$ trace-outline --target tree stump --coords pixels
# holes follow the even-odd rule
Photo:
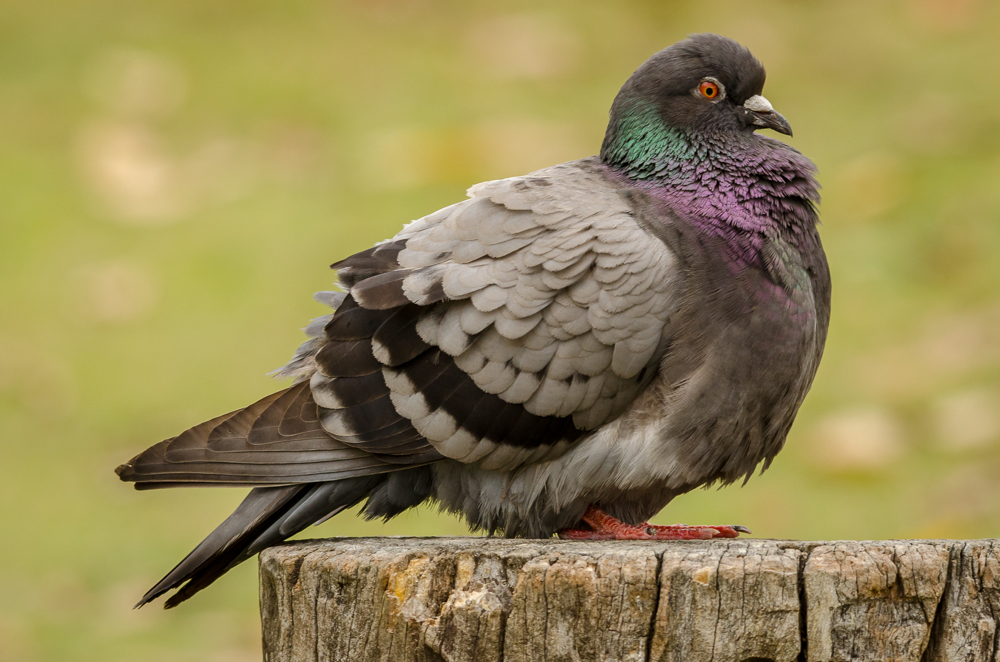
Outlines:
[[[998,660],[1000,609],[1000,544],[995,540],[963,541],[934,540],[806,542],[745,539],[739,540],[658,542],[586,542],[551,540],[512,540],[468,537],[337,539],[299,542],[266,549],[260,556],[260,587],[264,656],[266,662],[373,661],[520,661],[819,662],[860,661],[959,662]]]

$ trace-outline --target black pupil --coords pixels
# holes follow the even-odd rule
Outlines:
[[[705,88],[705,95],[710,97],[715,95],[715,90],[714,86],[710,85],[706,85]]]

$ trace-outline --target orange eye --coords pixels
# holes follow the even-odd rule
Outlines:
[[[709,99],[714,99],[718,97],[720,92],[719,85],[711,81],[702,81],[699,87],[699,91],[704,98]]]

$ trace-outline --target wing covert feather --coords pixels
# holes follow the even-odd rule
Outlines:
[[[324,336],[300,348],[299,363],[314,368],[312,373],[297,372],[299,379],[308,379],[322,429],[346,448],[374,454],[380,461],[399,463],[433,460],[436,454],[499,469],[556,456],[576,440],[621,415],[653,377],[667,342],[664,330],[682,295],[682,271],[672,250],[637,221],[633,200],[585,161],[545,169],[528,176],[479,184],[469,191],[470,198],[406,225],[394,238],[333,265],[347,291],[324,326]]]
[[[418,307],[407,317],[422,344],[437,348],[454,363],[452,377],[503,403],[520,406],[530,417],[569,419],[577,433],[593,430],[621,414],[651,378],[664,345],[664,329],[680,298],[681,270],[670,248],[635,221],[633,205],[600,173],[568,163],[518,178],[482,183],[469,190],[470,199],[408,224],[392,241],[399,278],[384,271],[373,288],[358,280],[350,292],[363,296],[391,281],[401,289],[384,293],[381,300],[396,301],[400,294]],[[486,406],[479,397],[463,397],[464,405],[443,414],[427,404],[420,388],[414,388],[405,361],[417,358],[417,350],[397,351],[402,361],[390,361],[396,338],[382,333],[374,352],[383,367],[394,408],[446,457],[483,460],[473,449],[481,440],[462,427],[462,419]],[[567,438],[539,439],[540,445],[558,445]],[[509,429],[498,437],[509,440]]]

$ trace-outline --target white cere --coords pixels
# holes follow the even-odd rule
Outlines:
[[[743,104],[746,109],[755,112],[773,112],[774,110],[772,105],[766,98],[761,95],[755,95],[746,100],[747,101]]]

